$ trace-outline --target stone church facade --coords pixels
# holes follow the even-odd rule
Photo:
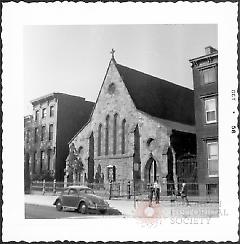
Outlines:
[[[194,110],[193,90],[188,89],[118,64],[113,57],[110,62],[92,114],[88,122],[75,136],[69,143],[69,146],[74,146],[81,158],[84,166],[85,181],[93,182],[97,171],[100,169],[104,182],[115,181],[117,182],[133,180],[150,183],[158,179],[162,185],[166,182],[169,175],[169,148],[173,148],[174,155],[188,152],[190,147],[195,143]],[[172,147],[171,142],[177,142],[175,148]],[[178,149],[180,144],[183,144],[183,148]]]

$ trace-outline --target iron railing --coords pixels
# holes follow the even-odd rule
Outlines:
[[[120,198],[133,199],[134,197],[138,200],[148,200],[150,191],[150,185],[143,182],[123,181],[118,182],[96,183],[87,183],[83,184],[94,190],[95,194],[109,199],[116,198]],[[209,185],[198,183],[186,183],[187,195],[190,199],[190,200],[199,201],[199,199],[206,202],[211,201],[218,201],[218,185]],[[67,186],[76,185],[80,185],[83,183],[77,182],[75,183],[71,182],[63,183],[65,182],[47,181],[33,181],[31,184],[31,191],[37,191],[43,194],[51,193],[52,194],[60,194]],[[167,183],[161,187],[160,196],[162,200],[174,199],[176,197],[181,195],[180,192],[182,185],[181,183],[178,184],[176,190],[174,183]]]

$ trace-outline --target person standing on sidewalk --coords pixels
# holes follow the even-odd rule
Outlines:
[[[156,204],[159,204],[160,197],[161,187],[158,181],[158,180],[154,182],[154,186],[155,198]]]
[[[154,189],[152,184],[150,184],[149,189],[149,207],[153,206],[152,205],[152,203],[153,197]]]
[[[181,192],[180,190],[181,197],[183,201],[186,201],[187,205],[188,206],[189,206],[189,202],[187,196],[187,186],[185,182],[183,182],[182,185]]]

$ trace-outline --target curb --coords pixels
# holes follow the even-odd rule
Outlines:
[[[57,197],[59,196],[61,192],[51,193],[53,192],[47,192],[44,194],[42,194],[42,192],[37,191],[33,191],[29,194],[24,194],[28,196],[33,196],[50,197]],[[209,200],[205,199],[191,199],[191,196],[188,196],[188,198],[189,202],[202,204],[205,203],[218,203],[220,202],[216,199]],[[114,201],[124,201],[133,202],[134,200],[132,197],[131,199],[119,197],[114,197],[110,199],[107,197],[102,197],[103,199],[109,201],[107,200]],[[166,196],[163,196],[161,200],[160,198],[160,201],[165,202],[179,202],[179,200],[175,200],[171,201],[171,198]],[[145,198],[141,199],[135,199],[136,202],[144,202],[149,201],[149,199]]]
[[[50,207],[54,207],[54,205],[46,204],[32,203],[28,202],[24,202],[24,204],[32,205],[37,206],[41,206]]]

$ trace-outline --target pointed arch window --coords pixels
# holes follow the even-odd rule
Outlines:
[[[113,131],[113,153],[115,156],[117,149],[117,119],[118,115],[117,112],[114,116]]]
[[[126,128],[126,121],[125,118],[122,122],[122,139],[121,148],[122,154],[125,154],[125,136],[126,130],[125,132]]]
[[[102,124],[99,124],[98,131],[98,156],[101,156],[101,144],[102,130]]]
[[[109,153],[109,115],[107,115],[106,120],[106,124],[105,139],[105,155],[108,155]]]
[[[83,150],[83,147],[81,146],[79,146],[78,150],[78,154],[81,154]]]

